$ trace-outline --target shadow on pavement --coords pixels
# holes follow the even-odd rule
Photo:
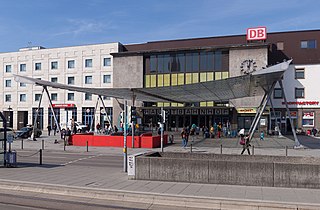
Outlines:
[[[18,162],[16,166],[14,167],[17,168],[28,168],[32,167],[45,168],[52,168],[61,167],[64,165],[50,164],[44,164],[40,165],[39,163],[32,163]]]
[[[310,149],[320,149],[320,139],[316,138],[312,136],[300,135],[297,136],[300,143],[301,144],[306,147]],[[292,136],[285,136],[288,138],[293,140],[294,142],[294,137]]]

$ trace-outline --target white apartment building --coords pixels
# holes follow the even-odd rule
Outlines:
[[[290,111],[295,126],[304,130],[309,131],[314,127],[319,128],[320,124],[320,120],[318,116],[320,116],[319,86],[320,86],[319,80],[319,76],[320,64],[313,64],[311,65],[290,65],[289,69],[285,72],[284,77],[283,83],[286,97]],[[278,120],[281,126],[283,132],[290,131],[291,128],[288,119],[288,115],[285,109],[283,95],[280,87],[277,85],[273,94],[272,100],[277,111],[276,114]],[[276,117],[272,117],[273,122]]]
[[[106,44],[100,44],[68,47],[47,49],[42,47],[34,47],[22,48],[18,52],[0,53],[0,65],[2,69],[0,75],[3,79],[0,82],[0,109],[8,120],[7,125],[16,129],[20,128],[33,123],[38,112],[39,128],[46,129],[48,125],[54,126],[54,120],[47,95],[44,91],[39,111],[38,108],[43,89],[41,86],[35,86],[30,84],[18,83],[14,80],[14,74],[21,75],[64,84],[87,87],[113,87],[113,60],[110,53],[118,52],[120,43],[108,43]],[[93,120],[93,125],[100,123],[103,125],[106,121],[106,112],[100,111],[103,107],[101,101],[98,104],[97,112],[94,111],[97,101],[98,96],[93,96],[89,94],[58,89],[48,88],[55,112],[58,117],[59,125],[65,125],[72,117],[76,120],[90,125]],[[108,110],[108,115],[112,118],[112,99],[104,97],[104,103]]]

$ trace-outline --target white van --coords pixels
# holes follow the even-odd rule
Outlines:
[[[86,125],[85,125],[80,122],[75,122],[76,127],[77,131],[77,133],[85,132],[86,130]],[[68,122],[67,126],[65,123],[61,123],[61,129],[63,129],[70,128],[68,129],[72,130],[71,126],[71,122]]]

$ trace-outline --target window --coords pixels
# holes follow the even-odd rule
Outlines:
[[[92,59],[85,59],[85,67],[88,68],[88,67],[92,67]]]
[[[92,84],[92,76],[85,76],[85,84]]]
[[[111,100],[111,97],[103,96],[103,100]]]
[[[92,99],[92,94],[88,93],[85,93],[85,100],[88,101],[88,100],[91,101]]]
[[[284,42],[278,42],[276,43],[277,49],[278,50],[284,50]]]
[[[304,79],[305,77],[305,69],[303,68],[298,68],[300,69],[295,69],[295,79]]]
[[[51,80],[51,82],[53,82],[57,83],[58,82],[58,78],[56,77],[52,77]]]
[[[68,96],[68,101],[74,101],[74,93],[68,93],[67,98]]]
[[[52,93],[51,96],[51,100],[53,101],[57,101],[58,95],[57,93]]]
[[[51,69],[58,69],[58,62],[57,61],[53,61],[52,63],[51,61]]]
[[[35,63],[35,70],[41,70],[41,63]]]
[[[68,63],[68,69],[72,69],[75,68],[75,60],[69,60]]]
[[[104,58],[104,61],[103,66],[111,66],[111,58]]]
[[[111,83],[111,75],[103,75],[103,83]]]
[[[20,72],[25,72],[26,70],[26,64],[20,64]]]
[[[295,98],[304,98],[305,97],[304,94],[304,88],[295,88]]]
[[[20,86],[21,87],[26,87],[26,83],[22,83],[21,81]]]
[[[33,100],[37,101],[40,101],[41,95],[42,94],[35,94],[35,99]]]
[[[5,80],[5,87],[11,87],[11,80]]]
[[[10,65],[6,65],[5,69],[5,73],[6,72],[8,73],[12,71],[12,66]]]
[[[10,94],[6,94],[5,97],[5,102],[11,102],[11,95]]]
[[[75,78],[73,77],[68,77],[68,79],[67,83],[73,85],[75,84]]]
[[[26,94],[20,94],[20,102],[26,102]]]
[[[275,99],[279,99],[283,98],[282,91],[282,89],[280,88],[274,88],[274,94],[273,95]]]
[[[306,48],[310,49],[314,49],[317,48],[316,44],[317,46],[316,40],[304,40],[302,41],[301,42],[301,48],[304,49],[308,49]]]

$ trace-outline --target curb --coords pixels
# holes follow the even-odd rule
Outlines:
[[[193,196],[181,195],[139,192],[107,189],[96,188],[80,187],[61,185],[46,184],[33,182],[23,182],[0,179],[0,189],[27,192],[32,192],[48,194],[61,195],[94,199],[109,200],[143,203],[151,205],[162,205],[179,207],[190,208],[224,209],[261,209],[280,210],[278,209],[311,210],[320,209],[320,204],[294,203],[279,202],[242,199],[236,199],[216,198],[200,196]]]

